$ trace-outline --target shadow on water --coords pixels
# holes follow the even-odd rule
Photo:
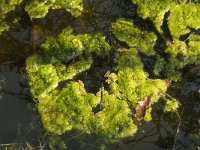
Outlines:
[[[33,99],[29,91],[24,68],[26,57],[33,53],[42,53],[39,47],[45,40],[47,36],[55,36],[61,32],[65,27],[69,25],[73,27],[75,33],[80,33],[101,32],[108,36],[111,22],[120,17],[135,19],[137,25],[143,25],[146,21],[138,17],[136,11],[136,6],[129,1],[113,0],[84,0],[84,8],[86,11],[80,17],[75,18],[69,13],[62,9],[56,10],[50,10],[48,14],[43,18],[30,20],[22,8],[17,8],[20,17],[19,22],[8,31],[2,33],[0,37],[0,124],[0,149],[8,147],[16,146],[20,149],[20,146],[28,147],[29,143],[33,146],[44,146],[47,150],[47,139],[49,134],[42,127],[39,115],[35,107],[36,102]],[[179,116],[173,113],[163,114],[163,102],[161,101],[153,106],[155,108],[153,112],[153,120],[149,123],[142,122],[142,125],[139,125],[139,131],[133,138],[124,139],[118,143],[106,145],[107,149],[112,150],[144,150],[178,149],[196,149],[200,144],[200,120],[200,105],[199,100],[200,78],[199,67],[192,67],[189,70],[190,73],[185,75],[185,80],[174,87],[183,87],[174,92],[173,85],[170,93],[175,97],[179,98],[184,110],[180,120]],[[105,83],[104,73],[112,67],[113,58],[106,58],[107,60],[98,59],[93,66],[94,70],[84,75],[77,76],[77,79],[83,79],[88,91],[96,92],[103,82]],[[102,146],[97,144],[92,137],[76,132],[67,133],[63,138],[67,141],[69,149],[97,149]],[[155,30],[148,26],[151,30]],[[88,142],[83,143],[84,140]],[[40,147],[34,147],[37,149]]]

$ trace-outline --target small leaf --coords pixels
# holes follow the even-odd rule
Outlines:
[[[135,109],[136,113],[135,116],[137,120],[141,120],[145,115],[146,113],[146,109],[150,106],[152,95],[147,96],[144,100],[138,102],[138,103]]]

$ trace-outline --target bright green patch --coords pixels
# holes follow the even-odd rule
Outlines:
[[[100,33],[96,34],[83,34],[73,35],[72,33],[72,29],[68,27],[64,30],[62,32],[57,38],[49,37],[43,45],[42,43],[42,47],[47,54],[51,57],[53,56],[54,57],[61,61],[66,62],[75,58],[80,55],[84,52],[87,54],[91,53],[92,52],[96,52],[96,53],[104,55],[108,53],[110,48],[109,44],[106,42],[105,41],[105,37],[101,34]]]
[[[127,43],[130,47],[134,47],[140,51],[143,52],[148,55],[152,55],[156,53],[154,51],[153,49],[154,43],[155,45],[156,38],[155,34],[152,32],[141,31],[139,28],[134,26],[132,21],[127,21],[123,19],[119,19],[114,23],[112,24],[112,28],[113,32],[118,39]]]
[[[14,8],[22,2],[22,0],[1,0],[0,3],[0,33],[8,29],[9,27],[9,26],[6,20],[6,15],[10,12],[16,9]]]
[[[91,134],[96,135],[99,139],[109,141],[115,141],[121,138],[131,136],[135,134],[137,130],[136,120],[136,108],[148,98],[151,103],[141,109],[142,118],[146,121],[152,121],[151,111],[153,111],[151,106],[159,100],[166,92],[171,80],[176,81],[180,80],[182,75],[182,69],[189,64],[199,64],[200,48],[199,42],[200,40],[199,35],[192,33],[186,37],[185,41],[180,41],[179,36],[190,31],[187,27],[195,28],[192,30],[198,29],[199,19],[194,20],[194,15],[198,15],[199,5],[184,2],[170,1],[151,1],[135,0],[134,3],[138,4],[138,13],[144,19],[149,18],[154,24],[156,28],[160,31],[160,27],[163,21],[164,14],[168,11],[170,11],[168,22],[169,29],[171,33],[173,41],[163,38],[163,42],[165,42],[165,49],[163,49],[163,55],[157,53],[155,44],[157,38],[155,33],[141,30],[132,21],[128,21],[124,19],[118,19],[112,23],[112,31],[118,40],[126,42],[130,48],[128,49],[122,48],[114,49],[115,67],[104,75],[109,86],[109,90],[104,90],[103,84],[97,93],[88,93],[82,81],[74,81],[73,77],[80,73],[89,69],[92,64],[92,54],[100,56],[108,56],[111,48],[109,44],[105,41],[105,36],[99,33],[93,34],[74,34],[71,28],[64,29],[61,34],[56,37],[48,37],[45,43],[41,46],[45,54],[45,58],[35,54],[27,59],[27,70],[29,77],[29,82],[33,96],[39,99],[38,108],[42,121],[46,129],[55,134],[62,134],[70,130],[77,130],[87,134]],[[139,54],[141,52],[147,56],[151,56],[156,58],[154,69],[157,79],[150,78],[148,73],[144,71],[144,65]],[[178,106],[177,100],[173,99],[166,102],[165,111],[177,110]],[[190,10],[194,9],[194,12],[187,12],[187,8]],[[180,16],[180,20],[177,24],[176,18]],[[58,4],[66,7],[62,1]],[[63,86],[58,86],[61,81]],[[62,82],[68,80],[66,83]]]
[[[45,16],[48,13],[49,9],[65,9],[70,12],[73,16],[78,16],[82,13],[83,9],[83,4],[82,0],[30,0],[25,7],[26,12],[28,13],[31,18],[41,18]]]

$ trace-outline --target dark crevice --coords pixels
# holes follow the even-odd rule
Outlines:
[[[170,32],[170,30],[168,26],[168,18],[170,14],[170,11],[169,11],[164,14],[163,23],[161,26],[161,28],[163,32],[163,36],[168,40],[172,42],[173,42],[173,38]]]
[[[89,70],[86,71],[76,75],[74,78],[74,80],[81,80],[84,84],[86,91],[90,93],[94,93],[96,94],[103,85],[104,89],[109,91],[109,86],[106,81],[106,78],[104,77],[107,72],[107,71],[114,72],[116,71],[112,68],[116,65],[114,61],[114,52],[112,51],[111,50],[110,55],[106,56],[99,56],[95,54],[93,54],[93,63]]]
[[[190,35],[192,33],[190,32],[179,36],[179,40],[182,41],[186,41]]]
[[[156,57],[154,56],[148,56],[145,54],[139,51],[139,55],[141,59],[144,66],[144,71],[148,73],[149,74],[149,78],[156,78],[156,77],[153,71],[154,69],[154,65],[156,61]]]

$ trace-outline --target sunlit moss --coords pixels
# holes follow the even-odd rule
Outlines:
[[[196,16],[200,16],[200,4],[188,3],[189,4],[185,4],[177,5],[171,8],[170,13],[170,15],[168,19],[168,23],[171,34],[173,37],[174,38],[179,38],[179,36],[190,32],[190,30],[189,28],[197,29],[200,28],[200,19]]]
[[[151,114],[152,108],[148,108],[146,111],[146,113],[144,117],[144,120],[147,122],[152,120],[152,118]]]
[[[55,0],[55,2],[53,6],[54,9],[62,8],[67,10],[68,11],[74,16],[80,16],[83,10],[83,0]]]
[[[137,11],[139,15],[140,16],[144,19],[150,18],[149,19],[154,22],[155,26],[158,30],[159,31],[161,31],[161,26],[163,22],[164,16],[165,13],[170,10],[171,6],[174,6],[179,1],[175,0],[132,0],[132,2],[138,5],[138,7]]]
[[[77,82],[71,82],[65,86],[61,91],[57,90],[53,91],[45,97],[41,99],[39,105],[38,103],[38,108],[41,115],[42,120],[45,127],[47,129],[53,133],[57,134],[61,134],[69,130],[73,129],[77,129],[86,133],[90,133],[95,134],[103,139],[105,139],[113,141],[119,138],[130,136],[136,132],[137,128],[134,124],[131,115],[131,111],[126,101],[122,100],[116,100],[115,95],[110,95],[105,91],[101,92],[96,96],[92,94],[86,92],[83,86]],[[100,102],[101,99],[101,105],[102,110],[96,114],[92,112],[92,108],[96,106]],[[101,97],[103,97],[102,101]]]
[[[182,69],[189,64],[198,64],[200,55],[199,35],[191,33],[185,41],[181,41],[178,37],[182,34],[186,33],[190,30],[184,31],[187,25],[195,29],[198,29],[198,19],[196,24],[192,21],[190,17],[182,18],[181,23],[176,23],[174,18],[182,16],[186,11],[180,10],[181,15],[177,14],[179,9],[187,8],[191,11],[192,7],[196,8],[194,13],[197,14],[196,9],[199,9],[193,4],[185,4],[185,1],[149,1],[135,0],[134,3],[138,4],[138,13],[144,19],[149,18],[154,24],[159,31],[165,12],[170,11],[168,23],[173,40],[163,39],[165,43],[165,49],[162,51],[167,55],[165,57],[157,53],[155,44],[157,38],[154,32],[144,31],[133,25],[133,21],[128,21],[124,19],[118,19],[112,23],[112,31],[118,40],[128,43],[129,49],[114,49],[114,62],[116,66],[106,73],[105,78],[109,87],[106,91],[102,86],[97,93],[88,93],[86,90],[82,81],[74,81],[73,78],[77,74],[90,68],[92,64],[92,54],[108,56],[111,48],[101,33],[91,34],[74,34],[72,29],[68,27],[61,32],[57,37],[49,37],[41,47],[44,51],[45,58],[35,54],[28,58],[26,68],[28,73],[31,90],[34,96],[39,99],[38,108],[44,127],[51,132],[55,134],[62,134],[70,130],[77,130],[87,134],[93,134],[102,139],[109,141],[114,141],[124,137],[132,136],[136,133],[137,127],[135,122],[136,106],[150,96],[150,105],[143,108],[145,112],[143,117],[146,122],[152,119],[151,113],[152,109],[151,105],[159,100],[160,97],[166,92],[171,80],[176,81],[181,79]],[[149,56],[152,55],[157,58],[154,69],[157,79],[150,78],[148,73],[144,71],[144,66],[140,52]],[[178,109],[178,102],[174,99],[166,102],[165,112]],[[67,7],[62,1],[55,1],[54,4],[60,5]],[[66,83],[62,82],[62,86],[58,86],[60,82],[68,80]],[[167,78],[165,79],[159,79],[161,75]],[[178,31],[183,28],[183,31]]]
[[[176,81],[181,79],[182,74],[181,71],[186,65],[191,64],[199,64],[200,62],[200,53],[199,42],[200,36],[198,35],[191,34],[188,38],[188,42],[186,45],[186,42],[177,40],[174,40],[173,43],[169,42],[168,41],[167,46],[166,50],[165,50],[169,57],[165,60],[164,58],[158,57],[157,56],[157,61],[154,67],[154,71],[157,75],[161,72],[163,72],[165,76],[172,80]]]
[[[25,7],[25,11],[28,13],[31,18],[41,18],[45,16],[48,12],[49,9],[53,4],[56,0],[30,0]]]
[[[172,100],[168,100],[166,103],[164,110],[164,112],[174,111],[178,111],[177,110],[179,106],[178,103],[176,99],[170,99]]]
[[[92,63],[93,62],[91,57],[86,57],[88,58],[82,57],[80,58],[78,58],[80,59],[76,61],[71,63],[69,66],[67,66],[59,62],[54,65],[56,69],[57,73],[58,76],[61,81],[64,80],[72,79],[74,76],[81,72],[86,70],[90,68]]]
[[[78,61],[74,62],[69,66],[65,66],[65,65],[58,61],[54,64],[44,60],[46,58],[43,58],[39,55],[33,55],[28,58],[26,62],[26,69],[28,73],[29,77],[29,83],[31,87],[31,91],[33,95],[37,98],[46,96],[47,92],[48,93],[57,87],[59,82],[64,80],[71,79],[77,74],[90,68],[90,66],[92,63],[91,57],[86,59],[82,58]]]
[[[28,13],[31,18],[41,18],[43,17],[48,13],[49,9],[65,9],[71,13],[71,14],[75,16],[79,16],[82,13],[83,9],[83,4],[82,0],[29,0],[25,7],[26,12]]]
[[[22,0],[1,0],[0,3],[0,33],[8,29],[9,27],[8,22],[7,24],[6,18],[7,14],[12,11],[16,9],[14,8],[22,2]]]
[[[98,124],[98,128],[95,129],[95,134],[97,134],[97,136],[103,137],[108,139],[113,140],[129,136],[131,136],[137,131],[137,127],[134,123],[131,116],[131,111],[129,107],[127,102],[124,100],[120,100],[115,98],[117,97],[113,94],[107,94],[109,93],[105,91],[101,91],[103,92],[98,93],[101,98],[102,98],[101,105],[100,104],[102,111],[98,112],[95,116],[97,118]]]
[[[122,94],[121,96],[130,101],[134,104],[135,106],[137,102],[142,100],[146,97],[150,95],[153,95],[152,100],[153,103],[159,99],[159,94],[160,92],[164,92],[166,91],[169,84],[167,81],[158,79],[148,79],[148,75],[143,69],[143,64],[138,56],[137,51],[134,49],[129,49],[131,50],[122,54],[118,55],[117,60],[118,65],[119,69],[118,74],[118,89]]]
[[[26,62],[26,70],[28,71],[29,77],[29,84],[31,87],[31,91],[34,96],[34,97],[38,98],[39,97],[43,97],[49,92],[57,87],[59,80],[59,79],[57,75],[56,70],[54,66],[50,64],[45,64],[41,56],[37,55],[32,55],[34,56],[29,57]]]
[[[110,48],[109,44],[105,41],[105,37],[99,33],[97,34],[83,34],[73,35],[72,30],[71,28],[66,28],[57,38],[49,37],[43,45],[42,43],[42,47],[46,53],[50,56],[52,56],[62,61],[67,62],[70,60],[75,58],[80,55],[84,52],[89,53],[94,52],[98,54],[98,53],[102,53],[102,55],[108,53],[108,52]]]
[[[92,105],[90,104],[94,104],[95,96],[91,94],[87,94],[84,88],[79,83],[75,82],[70,82],[66,87],[61,90],[55,90],[50,93],[45,97],[41,99],[39,104],[38,105],[38,109],[41,115],[42,120],[45,127],[47,129],[53,133],[57,134],[61,134],[67,131],[67,130],[76,129],[82,130],[86,132],[86,133],[90,133],[91,123],[94,116],[92,112]]]
[[[141,31],[138,27],[134,26],[132,21],[127,21],[123,19],[118,19],[116,22],[112,23],[112,28],[113,32],[118,39],[127,43],[130,47],[134,47],[138,49],[139,51],[143,52],[148,55],[151,55],[155,53],[153,49],[153,47],[157,38],[156,39],[156,35],[153,32]]]

